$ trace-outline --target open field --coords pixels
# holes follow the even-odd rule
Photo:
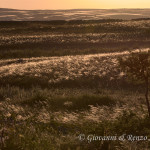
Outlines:
[[[146,51],[150,50],[150,20],[132,20],[128,21],[118,20],[111,20],[76,21],[62,21],[40,22],[0,22],[0,145],[2,150],[89,150],[146,150],[150,149],[150,141],[142,138],[138,139],[128,138],[128,135],[139,136],[150,138],[150,120],[148,116],[144,93],[144,84],[135,83],[128,79],[126,74],[121,70],[118,62],[118,58],[128,56],[131,52]],[[108,136],[116,136],[117,140],[108,139]],[[125,140],[117,139],[125,133]],[[102,140],[96,140],[97,136],[101,136]],[[88,138],[89,134],[92,137]]]
[[[141,18],[149,18],[150,14],[150,9],[79,9],[61,10],[20,10],[14,9],[0,8],[0,21],[40,21],[59,20],[88,20],[107,19],[123,19],[127,20]]]
[[[37,57],[46,56],[44,57],[53,56],[76,55],[93,54],[111,52],[119,52],[123,51],[136,49],[141,48],[146,48],[150,46],[150,41],[149,43],[150,35],[150,21],[148,20],[127,21],[117,20],[109,20],[78,21],[62,21],[40,22],[0,22],[0,59],[15,58],[21,58]]]

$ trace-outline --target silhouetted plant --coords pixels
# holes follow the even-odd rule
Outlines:
[[[137,53],[132,53],[128,56],[127,57],[119,58],[119,63],[122,70],[123,71],[129,76],[127,77],[132,77],[132,79],[135,79],[137,81],[144,82],[145,84],[145,97],[148,110],[149,116],[150,118],[150,105],[148,97],[149,87],[150,71],[150,51],[145,52],[141,52],[141,51]]]

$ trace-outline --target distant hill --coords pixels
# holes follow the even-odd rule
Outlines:
[[[59,20],[89,20],[108,19],[123,19],[127,20],[141,18],[150,18],[150,9],[81,9],[63,10],[18,10],[14,9],[0,8],[0,21],[40,21]]]

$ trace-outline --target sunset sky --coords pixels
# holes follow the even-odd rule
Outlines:
[[[117,0],[0,0],[0,8],[6,8],[23,9],[77,9],[81,8],[88,9],[102,9],[119,8],[150,8],[150,0],[123,0],[125,1]]]

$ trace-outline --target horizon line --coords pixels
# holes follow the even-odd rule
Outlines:
[[[26,10],[28,11],[32,10],[30,11],[37,10],[82,10],[80,9],[85,10],[112,10],[125,9],[140,9],[138,10],[146,9],[150,9],[150,8],[77,8],[63,9],[25,9],[11,8],[6,8],[0,7],[0,9],[7,9],[20,10]]]

